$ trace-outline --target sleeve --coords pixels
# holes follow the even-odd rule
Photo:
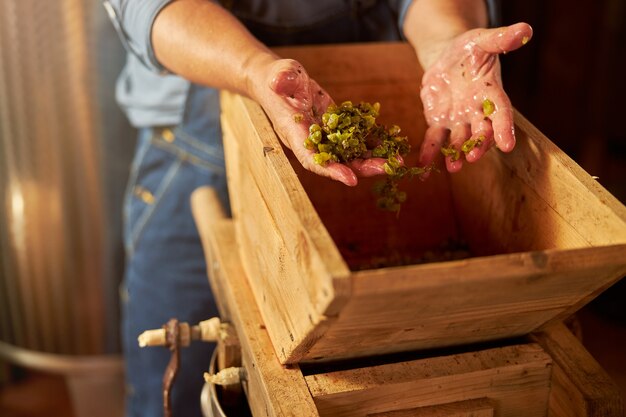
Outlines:
[[[489,27],[495,27],[501,25],[500,13],[499,0],[485,0],[487,7],[488,16],[489,22]],[[398,15],[398,27],[402,28],[403,26],[407,11],[409,7],[413,2],[415,0],[388,0],[392,8],[397,11]]]
[[[407,11],[409,7],[413,2],[413,0],[390,0],[390,2],[397,11],[398,15],[398,28],[402,28],[404,24],[404,20],[406,16]]]
[[[104,0],[103,4],[120,39],[126,50],[136,56],[141,63],[152,71],[163,74],[169,73],[157,60],[154,53],[151,40],[151,33],[153,22],[158,14],[171,0]]]

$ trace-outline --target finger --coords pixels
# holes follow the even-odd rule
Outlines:
[[[494,141],[497,147],[504,152],[511,152],[515,146],[516,142],[514,130],[513,109],[510,101],[504,93],[502,95],[496,103],[496,109],[490,117],[493,130]]]
[[[335,162],[330,162],[323,166],[315,163],[311,158],[309,163],[302,164],[304,168],[318,175],[323,176],[342,183],[348,186],[357,186],[358,180],[354,172],[350,168],[343,164]]]
[[[298,61],[287,59],[279,60],[275,65],[279,68],[276,69],[275,75],[270,84],[270,88],[277,94],[283,97],[289,102],[291,106],[299,110],[306,111],[310,110],[312,105],[311,96],[311,81],[304,67]]]
[[[448,130],[442,127],[436,126],[427,128],[424,138],[420,148],[419,163],[422,166],[428,166],[432,164],[435,159],[439,154],[441,148],[448,136]]]
[[[471,135],[471,130],[469,125],[465,123],[459,123],[452,128],[450,135],[450,149],[455,151],[454,153],[445,157],[446,167],[449,172],[457,172],[462,168],[463,162],[463,155],[461,151],[462,145]]]
[[[313,158],[314,152],[303,148],[299,148],[294,153],[299,162],[305,169],[318,175],[332,179],[343,183],[349,186],[354,186],[359,182],[354,172],[347,166],[343,164],[335,162],[329,162],[324,165],[317,164]]]
[[[274,64],[275,68],[275,74],[270,84],[271,89],[281,96],[288,96],[293,95],[302,85],[308,77],[308,75],[301,64],[294,60],[288,59],[283,59],[278,61]]]
[[[321,88],[317,82],[311,79],[311,96],[313,100],[314,116],[316,119],[320,120],[321,116],[334,101],[330,95],[322,88]]]
[[[463,160],[459,159],[455,161],[452,161],[448,158],[445,159],[446,165],[446,170],[451,173],[455,173],[460,171],[462,167],[462,161]]]
[[[480,159],[493,144],[493,130],[491,120],[481,116],[476,118],[472,122],[472,135],[469,141],[463,144],[462,150],[465,154],[466,161],[472,163]]]
[[[357,176],[355,174],[350,168],[343,164],[334,162],[332,162],[327,165],[323,167],[316,165],[324,171],[328,172],[328,177],[336,181],[342,182],[344,184],[348,186],[356,186],[358,182]]]
[[[435,126],[427,128],[424,139],[421,145],[418,160],[419,165],[423,167],[430,167],[438,155],[443,144],[448,136],[448,130],[442,127]],[[425,180],[430,176],[430,171],[428,170],[420,175],[420,179]]]
[[[508,26],[497,28],[482,30],[479,31],[478,35],[474,40],[477,46],[487,52],[496,54],[505,53],[516,50],[527,43],[533,35],[533,31],[530,25],[522,22]]]
[[[356,159],[346,164],[356,175],[358,177],[370,177],[380,175],[384,175],[385,173],[384,164],[388,161],[383,158],[368,158],[366,159]]]

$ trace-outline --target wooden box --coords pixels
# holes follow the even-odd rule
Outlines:
[[[220,304],[220,318],[230,324],[231,335],[236,332],[240,347],[230,338],[218,342],[218,366],[244,366],[246,378],[242,383],[252,415],[270,417],[339,417],[358,416],[381,417],[483,417],[496,416],[519,417],[623,417],[623,405],[620,389],[584,348],[576,337],[560,322],[526,337],[484,345],[420,352],[410,352],[331,363],[282,366],[277,360],[273,346],[254,298],[238,252],[233,221],[225,217],[216,193],[206,186],[193,193],[192,205],[208,263],[210,282]]]
[[[222,118],[232,210],[241,259],[280,363],[315,362],[466,344],[525,335],[570,315],[626,274],[626,208],[520,115],[516,114],[517,147],[508,155],[493,149],[477,163],[465,166],[458,174],[434,173],[428,181],[410,180],[403,185],[409,197],[399,214],[377,210],[371,190],[374,180],[363,180],[353,189],[306,172],[281,145],[262,109],[250,100],[226,92],[222,96]],[[381,102],[381,122],[399,124],[417,149],[425,128],[419,96],[421,70],[410,47],[402,43],[306,47],[278,50],[282,56],[298,59],[335,100]]]

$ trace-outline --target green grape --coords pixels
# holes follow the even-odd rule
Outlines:
[[[387,160],[383,166],[388,179],[375,183],[374,192],[378,197],[377,206],[383,209],[398,212],[401,204],[407,199],[406,193],[398,190],[398,181],[403,178],[421,174],[432,168],[416,167],[408,168],[401,165],[400,157],[407,154],[411,149],[406,136],[400,136],[401,130],[399,126],[393,125],[388,128],[376,123],[376,119],[379,115],[380,107],[379,103],[372,104],[364,102],[355,105],[350,101],[345,101],[338,105],[330,105],[321,116],[321,124],[312,124],[309,128],[309,135],[303,144],[306,148],[314,151],[313,159],[316,164],[325,165],[330,162],[338,162],[345,163],[357,159],[369,157],[383,158]]]
[[[396,171],[394,167],[390,165],[387,161],[383,166],[383,168],[387,174],[387,175],[392,176],[396,174]]]
[[[466,154],[468,153],[476,147],[480,147],[485,138],[484,134],[474,139],[469,139],[462,144],[461,150]]]
[[[495,104],[490,100],[486,98],[485,98],[482,103],[482,107],[484,116],[487,117],[494,113],[495,109]]]
[[[324,124],[329,128],[327,129],[335,129],[337,126],[339,122],[339,118],[337,114],[333,113],[329,115],[329,117],[328,122]]]
[[[319,152],[314,155],[314,159],[317,164],[322,165],[326,163],[328,161],[332,159],[332,155],[326,152]]]
[[[444,156],[449,157],[452,162],[456,161],[460,158],[460,154],[459,151],[452,147],[442,147],[440,151]]]

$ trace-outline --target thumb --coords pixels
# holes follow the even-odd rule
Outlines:
[[[532,27],[526,23],[521,22],[508,26],[496,28],[480,30],[474,40],[476,46],[489,53],[497,54],[510,52],[515,50],[526,44],[531,38],[533,34]]]

